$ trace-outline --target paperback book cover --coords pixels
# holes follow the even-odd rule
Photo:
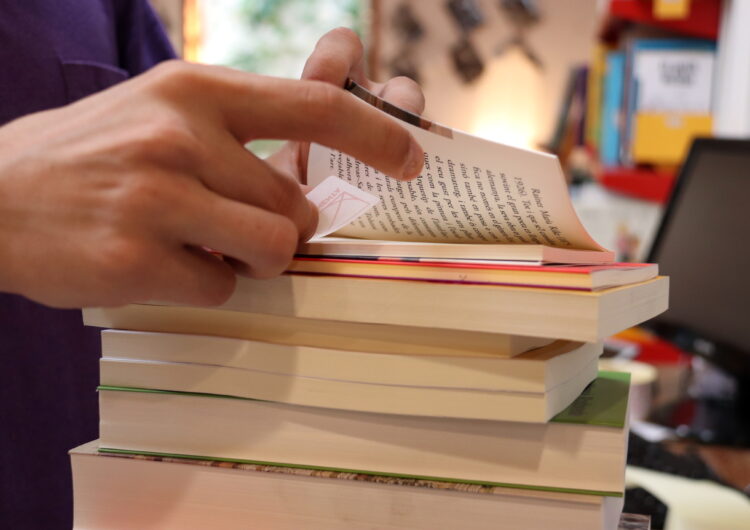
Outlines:
[[[384,278],[500,285],[569,289],[591,291],[650,280],[658,275],[658,265],[642,263],[620,263],[600,266],[572,265],[516,265],[511,262],[455,260],[433,261],[428,259],[358,258],[297,256],[287,268],[287,273],[300,274],[313,274],[370,278]]]

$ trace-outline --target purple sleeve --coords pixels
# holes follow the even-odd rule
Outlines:
[[[100,91],[143,72],[159,62],[176,57],[174,52],[155,14],[146,0],[87,0],[83,1],[41,0],[22,2],[15,0],[0,0],[0,114],[0,125],[23,115],[64,105],[86,96]]]
[[[0,528],[13,528],[54,530],[71,528],[73,504],[70,467],[67,450],[98,436],[97,386],[100,350],[98,329],[82,327],[80,311],[49,308],[12,294],[0,293],[0,359],[4,364],[0,372]],[[0,0],[0,124],[29,113],[61,106],[101,90],[142,72],[159,62],[174,57],[174,53],[154,13],[145,0]]]
[[[112,0],[117,11],[116,26],[119,52],[120,68],[129,72],[131,76],[140,74],[159,62],[177,57],[158,18],[146,0]]]

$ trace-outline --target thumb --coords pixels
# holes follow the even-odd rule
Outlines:
[[[308,80],[317,80],[343,87],[346,79],[350,77],[360,84],[369,88],[364,72],[363,57],[363,45],[355,32],[347,28],[340,27],[328,32],[318,41],[313,52],[306,62],[301,78]]]

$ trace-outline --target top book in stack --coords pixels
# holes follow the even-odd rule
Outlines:
[[[400,120],[425,151],[423,171],[418,178],[406,183],[389,177],[343,153],[313,143],[308,160],[307,182],[315,187],[332,175],[379,199],[375,206],[336,232],[337,236],[369,241],[316,239],[301,248],[303,254],[386,256],[457,260],[497,260],[527,263],[558,263],[605,264],[614,262],[614,254],[600,246],[586,231],[576,214],[569,197],[566,181],[557,156],[496,143],[439,125],[395,107],[350,83],[349,88],[352,93]],[[338,217],[351,205],[362,200],[355,195],[342,190],[339,196],[326,202],[321,209],[321,219],[333,211]]]

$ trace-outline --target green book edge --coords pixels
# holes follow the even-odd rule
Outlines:
[[[569,406],[552,418],[550,422],[582,424],[611,427],[621,429],[626,425],[630,382],[630,374],[625,372],[600,371],[597,376]]]
[[[630,379],[630,374],[621,372],[600,371],[597,378],[585,388],[581,395],[565,409],[552,418],[549,422],[580,424],[618,428],[624,428],[626,419]],[[152,389],[144,388],[100,385],[97,390],[110,391],[137,392],[219,398],[226,399],[236,399],[246,401],[268,401],[228,395]]]
[[[227,458],[144,451],[140,451],[100,447],[97,452],[105,454],[138,455],[191,460],[212,461],[254,465],[270,466],[312,470],[399,478],[460,484],[467,484],[490,487],[495,487],[574,494],[604,497],[623,497],[623,493],[615,491],[606,491],[540,486],[523,484],[483,481],[416,475],[348,469],[320,466]]]

